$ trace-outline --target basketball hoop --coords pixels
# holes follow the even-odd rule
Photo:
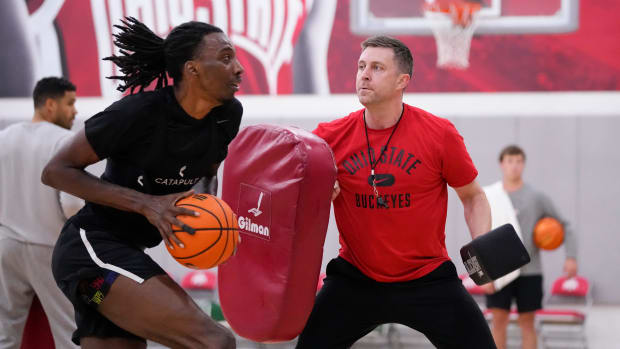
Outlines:
[[[477,18],[478,12],[481,8],[480,3],[476,3],[456,0],[450,2],[447,6],[441,5],[433,0],[427,0],[424,9],[425,16],[430,23],[437,45],[437,67],[444,68],[466,69],[469,65],[469,54],[471,42],[477,23]]]

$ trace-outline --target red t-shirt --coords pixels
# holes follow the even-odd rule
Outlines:
[[[340,256],[354,265],[366,275],[379,282],[395,282],[412,280],[424,276],[449,259],[445,245],[445,225],[447,210],[447,184],[456,188],[471,183],[478,173],[465,147],[463,139],[450,121],[435,116],[423,110],[404,104],[404,114],[387,148],[375,168],[378,193],[387,202],[388,209],[378,206],[370,180],[371,169],[367,142],[364,129],[363,110],[356,111],[345,117],[331,122],[319,124],[314,133],[324,139],[333,150],[338,169],[338,176],[341,192],[333,203],[336,221],[340,234]],[[371,159],[378,157],[392,131],[392,127],[384,130],[368,129]]]

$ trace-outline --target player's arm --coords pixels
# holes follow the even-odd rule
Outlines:
[[[155,196],[146,194],[101,180],[86,171],[86,167],[100,160],[86,137],[85,131],[83,128],[68,141],[48,163],[43,170],[41,180],[45,184],[88,201],[130,212],[134,212],[144,215],[160,232],[165,242],[171,246],[170,239],[181,245],[181,243],[172,232],[171,223],[186,229],[186,225],[179,221],[175,216],[182,215],[194,215],[196,212],[173,205],[181,198],[191,195],[192,191],[161,196]]]
[[[468,184],[460,187],[454,188],[458,195],[464,207],[464,216],[472,237],[475,238],[491,230],[491,214],[490,207],[485,194],[481,186],[475,180]]]

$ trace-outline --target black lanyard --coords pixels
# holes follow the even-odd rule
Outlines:
[[[374,170],[380,159],[383,155],[387,149],[390,141],[396,130],[403,115],[404,111],[404,104],[400,115],[386,143],[384,147],[383,147],[379,156],[373,160],[371,159],[370,163],[371,171],[371,175],[373,191],[377,199],[377,204],[385,208],[389,208],[388,207],[384,199],[380,196],[376,187],[376,178]],[[370,149],[370,145],[366,120],[365,115],[365,109],[363,116],[368,150],[369,160],[371,152]]]

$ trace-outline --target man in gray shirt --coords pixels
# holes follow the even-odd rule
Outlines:
[[[564,271],[568,277],[576,276],[577,270],[576,256],[577,252],[575,235],[568,222],[560,216],[548,197],[523,181],[522,175],[524,170],[526,157],[524,151],[516,145],[510,145],[502,150],[499,157],[500,166],[503,174],[502,182],[504,191],[508,194],[511,203],[520,229],[523,242],[531,258],[531,262],[520,269],[520,276],[496,293],[492,284],[485,285],[485,289],[488,293],[486,303],[493,316],[492,325],[492,333],[498,349],[506,349],[506,333],[512,300],[516,300],[519,316],[518,320],[522,335],[522,349],[528,349],[536,348],[537,339],[534,324],[535,311],[542,308],[543,286],[542,271],[538,246],[534,245],[533,232],[536,224],[542,217],[552,217],[559,221],[564,227],[564,243],[566,255]],[[491,202],[491,210],[497,209]]]
[[[33,95],[35,110],[32,120],[13,124],[0,131],[0,349],[19,348],[24,327],[34,295],[37,295],[48,318],[56,348],[77,348],[71,341],[71,334],[76,328],[72,306],[57,286],[52,276],[51,259],[53,248],[66,218],[76,212],[82,204],[81,200],[42,184],[40,179],[43,168],[55,153],[72,135],[70,129],[77,112],[74,105],[76,99],[75,86],[66,79],[52,77],[41,79],[34,88]]]

